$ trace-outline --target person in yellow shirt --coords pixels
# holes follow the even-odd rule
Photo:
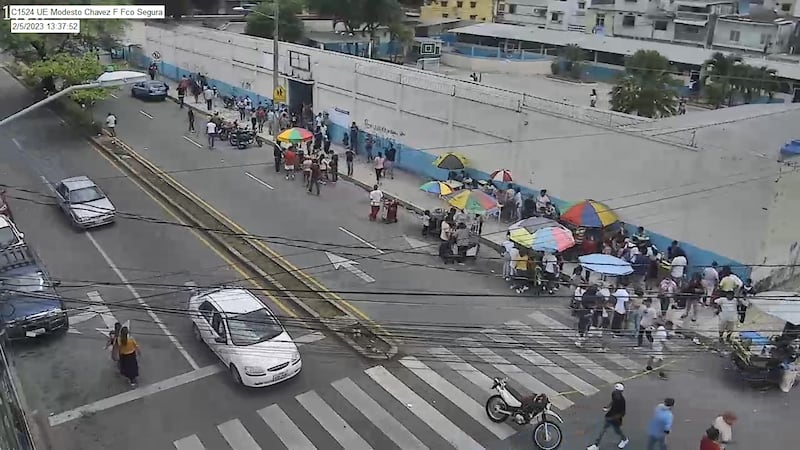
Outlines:
[[[528,253],[525,249],[521,249],[518,256],[513,260],[515,267],[516,276],[515,283],[515,289],[517,293],[522,293],[529,289],[529,264],[530,258]]]
[[[119,363],[120,373],[128,379],[132,387],[136,386],[139,370],[137,356],[139,349],[138,345],[135,339],[129,335],[129,331],[128,327],[122,327],[117,338],[117,347],[119,355]]]

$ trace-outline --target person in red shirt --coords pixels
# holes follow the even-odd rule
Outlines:
[[[702,439],[700,443],[700,450],[721,450],[722,448],[719,442],[720,434],[719,430],[713,427],[711,427],[706,431],[706,435]]]
[[[294,150],[294,147],[289,147],[284,153],[283,157],[284,163],[284,167],[286,174],[286,179],[294,179],[295,175],[295,170],[297,162],[297,156]]]

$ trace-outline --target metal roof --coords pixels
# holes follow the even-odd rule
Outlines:
[[[653,50],[657,51],[673,62],[700,66],[719,50],[704,49],[699,47],[685,46],[662,42],[614,37],[577,32],[543,29],[505,24],[489,23],[482,23],[453,29],[449,32],[460,34],[466,34],[547,44],[559,46],[574,44],[586,50],[603,52],[624,55],[631,55],[639,50]],[[780,77],[795,80],[800,80],[800,63],[793,63],[755,57],[745,57],[743,62],[756,66],[765,66],[776,70]]]

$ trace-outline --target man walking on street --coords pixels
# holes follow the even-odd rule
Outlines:
[[[187,116],[188,120],[188,131],[194,133],[195,131],[195,115],[192,108],[190,108],[192,107],[188,108]]]
[[[381,205],[383,198],[383,194],[376,183],[373,188],[369,195],[371,211],[369,217],[369,221],[376,221]]]
[[[308,193],[311,194],[315,190],[318,197],[320,194],[320,187],[321,169],[319,161],[315,159],[312,163],[308,188]]]
[[[586,448],[589,450],[598,450],[602,439],[609,427],[613,429],[616,434],[620,437],[620,441],[617,446],[620,449],[625,448],[630,441],[623,432],[621,428],[622,422],[626,412],[626,402],[623,395],[624,385],[620,383],[614,385],[614,390],[611,395],[611,400],[608,406],[604,408],[605,414],[603,426],[599,435],[593,444]]]
[[[385,153],[384,169],[385,173],[384,176],[394,179],[394,166],[397,152],[392,143],[388,148]]]
[[[210,113],[211,112],[213,108],[213,103],[214,93],[212,89],[208,86],[205,86],[204,90],[203,91],[203,96],[206,102],[207,109]]]
[[[115,115],[112,113],[108,113],[107,117],[106,118],[106,126],[109,133],[112,138],[116,138],[117,137],[116,130],[117,119]]]
[[[275,172],[278,173],[280,172],[280,166],[283,154],[282,150],[279,144],[275,143],[273,145],[274,149],[273,152],[274,154]]]
[[[667,341],[669,338],[669,333],[672,329],[672,322],[667,320],[666,326],[660,324],[652,335],[651,354],[645,370],[652,371],[655,366],[659,368],[658,377],[663,380],[668,379],[663,368],[665,357],[665,352],[667,349]]]
[[[718,298],[714,301],[718,308],[719,332],[719,342],[722,343],[727,339],[729,340],[735,329],[736,321],[738,317],[738,300],[733,296],[735,295],[733,291],[725,291],[723,297]]]
[[[186,93],[189,86],[189,82],[185,75],[184,75],[179,83],[177,87],[177,92],[179,103],[179,107],[182,109],[184,106]]]
[[[647,427],[648,440],[646,450],[667,450],[666,437],[671,431],[673,423],[673,414],[672,409],[676,400],[670,398],[666,398],[663,403],[656,406],[654,413]]]
[[[349,176],[353,176],[354,162],[355,153],[353,149],[348,147],[345,153],[347,171],[347,175]]]
[[[350,148],[353,150],[354,154],[358,154],[358,143],[359,129],[355,122],[352,122],[349,132],[350,140],[349,138]]]
[[[214,147],[214,143],[217,130],[217,125],[213,120],[209,120],[206,126],[207,137],[209,146],[212,150]]]

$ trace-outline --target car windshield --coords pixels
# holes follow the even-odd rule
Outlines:
[[[106,196],[97,187],[93,186],[75,190],[69,192],[69,199],[70,203],[75,204],[85,203],[90,202],[104,198]]]
[[[283,333],[283,328],[276,318],[269,313],[265,308],[248,313],[235,316],[228,319],[228,326],[231,339],[234,345],[241,346],[247,346],[270,340]]]
[[[10,226],[0,228],[0,248],[2,248],[13,244],[17,242],[17,237],[14,232]]]

